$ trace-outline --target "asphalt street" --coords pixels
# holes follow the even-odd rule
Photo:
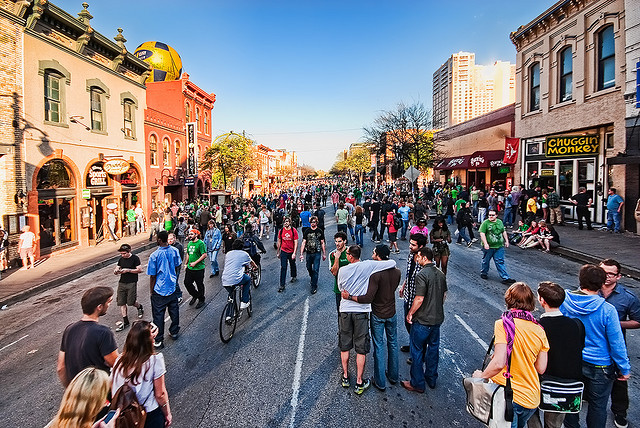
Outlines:
[[[461,380],[480,365],[492,334],[493,323],[504,309],[504,289],[492,264],[488,281],[478,277],[482,251],[477,243],[471,248],[453,244],[448,276],[449,295],[445,306],[446,318],[441,331],[439,378],[437,388],[422,394],[409,393],[399,385],[389,385],[384,393],[372,387],[359,397],[339,384],[341,372],[337,339],[337,319],[332,277],[328,269],[328,261],[322,261],[318,294],[310,295],[309,277],[303,264],[298,261],[298,283],[288,284],[285,293],[278,293],[279,263],[270,241],[264,241],[268,251],[262,258],[263,274],[261,286],[253,291],[253,318],[242,317],[232,341],[225,345],[219,340],[218,325],[226,294],[221,288],[219,277],[210,280],[208,268],[206,274],[206,306],[198,311],[184,303],[181,309],[181,337],[175,341],[165,339],[166,380],[176,427],[267,427],[402,426],[469,427],[482,426],[464,411],[465,398]],[[87,288],[98,285],[117,286],[112,267],[105,267],[74,281],[24,301],[0,312],[0,426],[42,427],[52,418],[58,407],[63,391],[55,372],[57,354],[64,328],[81,317],[80,297]],[[511,248],[507,252],[507,268],[512,278],[534,285],[543,280],[554,280],[567,289],[576,287],[579,264],[557,256],[536,251]],[[629,331],[627,337],[632,368],[629,396],[634,397],[640,392],[640,349],[637,332]],[[151,319],[147,276],[142,274],[138,284],[139,301],[145,306],[145,319]],[[114,302],[101,322],[114,328],[121,315]],[[392,257],[404,273],[408,251],[408,241],[399,241],[401,253]],[[409,379],[408,354],[400,353],[400,378]],[[333,249],[334,222],[327,222],[328,250]],[[362,258],[369,258],[374,245],[366,234]],[[408,336],[399,319],[399,345],[408,344]],[[640,421],[640,410],[632,405],[629,414],[630,422]],[[640,283],[626,278],[623,282],[637,294]],[[369,353],[365,375],[372,376],[373,356]],[[126,332],[115,333],[121,350]],[[145,267],[151,250],[139,255]],[[397,310],[402,317],[402,300],[397,299]],[[351,374],[355,379],[355,354]]]

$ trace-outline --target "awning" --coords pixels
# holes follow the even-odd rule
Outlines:
[[[445,158],[435,165],[434,170],[446,170],[461,169],[465,169],[469,167],[469,160],[470,156],[461,156]]]
[[[505,152],[502,150],[493,150],[489,151],[478,151],[471,155],[469,160],[469,164],[470,168],[484,168],[497,167],[505,165],[503,161]]]

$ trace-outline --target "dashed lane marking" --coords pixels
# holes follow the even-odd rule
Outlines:
[[[1,351],[13,345],[29,336],[28,334],[27,334],[13,342],[4,346],[5,347],[0,348],[0,352]]]
[[[293,392],[291,402],[291,414],[289,426],[291,428],[295,427],[295,419],[299,393],[302,368],[304,353],[304,346],[306,334],[308,314],[309,312],[309,297],[305,301],[304,310],[297,355],[295,366],[294,377],[292,387]]]
[[[482,348],[486,350],[488,348],[488,344],[482,340],[479,336],[462,318],[456,314],[454,314],[455,317],[461,324],[471,335],[482,347]]]

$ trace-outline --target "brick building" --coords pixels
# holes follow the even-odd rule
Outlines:
[[[631,169],[626,165],[615,164],[609,160],[625,150],[625,106],[623,94],[626,77],[625,70],[630,66],[625,59],[625,2],[621,0],[591,0],[567,1],[561,0],[530,22],[518,28],[510,37],[517,50],[515,125],[516,136],[520,138],[520,157],[516,170],[516,180],[528,186],[555,186],[564,204],[567,218],[576,218],[573,206],[566,201],[583,186],[593,198],[592,219],[601,222],[606,220],[605,197],[610,186],[617,188],[622,197],[626,196],[626,185]]]

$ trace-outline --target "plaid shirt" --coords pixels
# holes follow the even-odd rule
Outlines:
[[[553,192],[547,195],[547,203],[549,208],[556,208],[560,205],[560,201],[559,196],[556,192]]]
[[[410,253],[407,260],[406,277],[406,285],[403,294],[404,301],[408,303],[409,307],[411,306],[415,297],[415,278],[418,272],[421,270],[422,266],[414,260],[414,255]]]

